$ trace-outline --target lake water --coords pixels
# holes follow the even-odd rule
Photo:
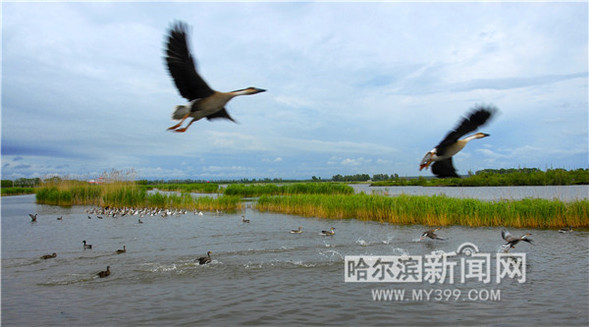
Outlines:
[[[94,214],[90,220],[83,206],[68,208],[35,204],[33,195],[2,197],[2,326],[45,326],[49,325],[108,326],[279,325],[411,325],[584,326],[589,325],[589,234],[584,230],[562,235],[555,230],[509,230],[515,236],[531,231],[535,245],[519,244],[510,253],[526,255],[526,282],[518,283],[517,276],[496,281],[495,258],[503,243],[499,228],[448,227],[437,232],[444,240],[418,241],[425,226],[399,226],[349,220],[329,220],[260,212],[250,208],[241,212],[220,214],[206,212],[201,216],[192,213],[164,218],[158,216],[142,218],[143,224],[138,223],[137,216],[97,219]],[[473,242],[481,253],[489,253],[492,261],[490,283],[484,283],[471,279],[462,283],[457,274],[454,282],[430,282],[345,283],[345,256],[420,256],[455,251],[465,242]],[[375,301],[372,293],[387,290],[406,290],[405,300]],[[442,293],[447,291],[460,293],[459,299],[451,298],[411,298],[411,294],[422,290]],[[212,250],[212,263],[200,267],[194,260]],[[106,278],[98,278],[95,273],[105,269],[109,264],[112,274]],[[320,236],[318,231],[336,227],[335,236]],[[501,298],[481,299],[486,293],[498,291]],[[289,234],[288,230],[303,226],[303,234]],[[40,255],[58,253],[55,259],[41,260]],[[83,250],[82,239],[93,245],[93,250]],[[38,213],[38,221],[32,224],[28,213]],[[118,255],[114,253],[124,245],[128,252]],[[241,222],[242,214],[252,221],[248,225]]]
[[[432,187],[410,186],[378,187],[373,187],[368,184],[350,184],[354,189],[356,193],[377,194],[394,196],[402,194],[411,195],[445,195],[449,197],[462,198],[475,198],[483,200],[518,200],[526,198],[557,199],[563,201],[585,200],[589,198],[589,185],[546,186],[515,186],[471,187]]]

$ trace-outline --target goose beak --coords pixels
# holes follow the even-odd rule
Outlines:
[[[426,168],[426,170],[433,161],[432,158],[433,154],[431,150],[430,152],[427,152],[423,158],[420,164],[420,171],[424,168]]]
[[[250,94],[255,94],[267,91],[265,89],[255,88],[254,88],[253,92]]]

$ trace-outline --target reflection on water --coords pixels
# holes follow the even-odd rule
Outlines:
[[[485,284],[477,282],[446,284],[412,283],[344,283],[344,257],[354,255],[422,255],[455,251],[464,242],[473,242],[481,252],[496,254],[504,243],[500,235],[501,228],[471,228],[459,226],[440,229],[437,234],[445,240],[418,241],[425,226],[399,226],[352,220],[328,220],[259,212],[251,210],[229,214],[204,213],[203,217],[190,213],[168,217],[143,217],[143,224],[138,224],[136,217],[89,219],[84,207],[64,208],[34,204],[34,196],[2,197],[2,323],[7,326],[76,325],[225,325],[230,324],[309,325],[447,325],[450,320],[460,325],[568,325],[587,326],[589,298],[588,235],[584,230],[562,235],[555,230],[509,230],[514,235],[532,232],[535,245],[519,244],[511,252],[527,254],[527,281],[521,284],[514,280]],[[471,290],[501,290],[500,301],[373,301],[373,289],[429,290],[458,290],[464,294]],[[212,250],[210,265],[200,265],[194,260]],[[98,278],[95,273],[105,269],[109,264],[112,274],[106,278]],[[319,231],[336,227],[335,236],[320,236]],[[40,255],[57,252],[55,259],[41,260]],[[84,250],[81,242],[85,239],[94,246],[92,250]],[[31,223],[28,213],[39,213],[38,222]],[[303,226],[303,234],[289,234],[299,226]],[[242,214],[251,220],[249,224],[241,223]],[[125,244],[128,253],[115,254]]]

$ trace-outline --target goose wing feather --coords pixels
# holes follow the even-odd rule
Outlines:
[[[455,177],[459,177],[453,165],[452,157],[440,161],[436,161],[432,164],[431,169],[433,174],[440,178]]]
[[[438,156],[444,155],[444,152],[447,147],[457,142],[462,136],[475,130],[486,123],[492,115],[496,112],[496,108],[492,106],[477,106],[470,113],[461,120],[457,127],[450,131],[440,143],[436,147]]]
[[[187,37],[188,31],[188,26],[181,22],[177,22],[171,29],[167,38],[166,51],[166,62],[168,70],[181,96],[191,101],[195,99],[207,97],[214,93],[214,92],[197,72],[194,60],[190,52]]]

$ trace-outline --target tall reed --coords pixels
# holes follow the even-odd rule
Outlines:
[[[158,193],[148,194],[146,188],[137,186],[133,181],[117,181],[101,184],[89,184],[85,182],[66,180],[57,182],[45,184],[38,188],[36,195],[37,203],[65,206],[78,205],[87,205],[121,207],[157,207],[208,210],[235,210],[243,207],[239,197],[222,196],[217,198],[205,197],[192,197],[189,193],[175,194],[168,194]]]
[[[264,195],[278,195],[301,194],[352,194],[354,191],[352,187],[342,183],[293,183],[291,184],[285,184],[280,186],[275,184],[256,184],[252,185],[236,184],[231,184],[224,190],[224,194],[229,195],[238,195],[244,197],[254,197]]]
[[[397,224],[418,224],[442,226],[450,225],[483,226],[501,226],[547,228],[571,226],[578,227],[589,227],[589,217],[588,213],[589,201],[562,202],[557,200],[529,199],[514,201],[498,201],[494,202],[471,199],[459,199],[442,196],[415,196],[403,195],[395,197],[390,197],[377,195],[355,194],[357,195],[303,195],[281,196],[261,196],[256,205],[257,210],[269,211],[324,218],[343,219],[351,218]]]

